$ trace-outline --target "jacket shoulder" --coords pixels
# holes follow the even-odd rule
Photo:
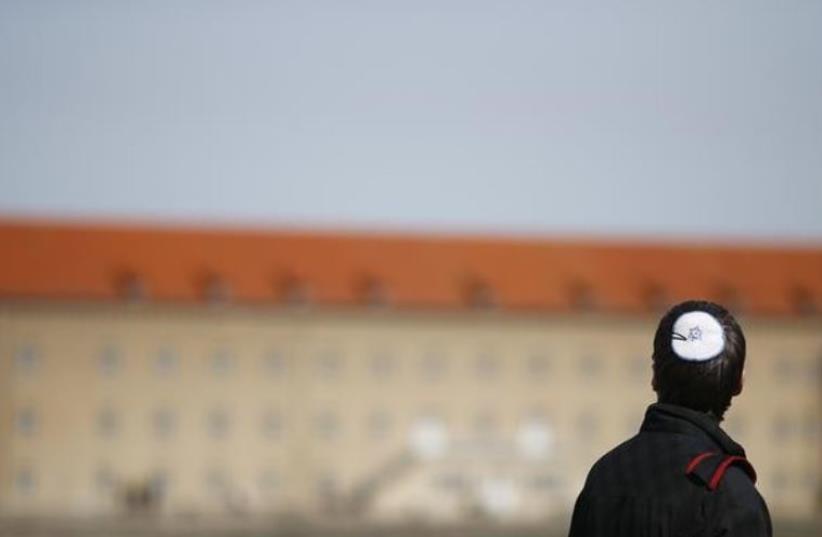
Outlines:
[[[772,536],[772,525],[768,508],[763,498],[759,493],[750,477],[742,468],[734,467],[728,471],[720,489],[721,521],[721,526],[720,530],[731,536],[740,535],[755,537],[761,536],[768,537]]]
[[[752,485],[756,480],[756,472],[748,460],[742,456],[723,454],[717,451],[706,451],[697,454],[691,458],[685,468],[685,474],[702,484],[712,491],[718,489],[727,475],[731,473],[735,476],[740,474],[746,476]]]
[[[742,457],[717,454],[700,454],[689,463],[689,476],[704,487],[703,505],[706,512],[714,513],[711,517],[715,522],[717,534],[733,536],[766,537],[772,535],[771,521],[766,503],[755,487],[756,475],[751,465]]]
[[[691,438],[684,435],[668,433],[645,433],[641,432],[612,449],[595,462],[589,473],[588,482],[593,483],[605,481],[613,481],[617,474],[622,486],[632,489],[636,487],[653,489],[652,483],[661,483],[685,481],[684,465],[689,459],[689,455],[698,450],[699,446],[694,444]]]

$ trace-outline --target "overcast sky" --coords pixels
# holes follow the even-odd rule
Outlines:
[[[117,2],[0,0],[0,214],[75,215],[332,227],[545,234],[645,235],[822,241],[822,2],[804,1],[485,1],[161,1]]]

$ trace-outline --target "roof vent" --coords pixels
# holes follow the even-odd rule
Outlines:
[[[488,283],[481,279],[476,277],[469,277],[464,285],[464,299],[466,304],[470,307],[476,309],[490,309],[496,307],[497,303],[497,298],[493,290]]]
[[[746,305],[743,297],[737,288],[729,284],[722,284],[717,287],[715,294],[715,298],[716,302],[723,306],[735,315],[745,312]]]
[[[668,294],[663,286],[656,282],[648,282],[643,289],[643,295],[644,303],[648,311],[656,313],[667,310],[670,305]]]
[[[579,311],[594,311],[597,307],[597,301],[595,292],[591,285],[585,281],[581,280],[576,280],[569,286],[569,299],[572,309]]]
[[[136,272],[126,271],[121,274],[117,279],[116,285],[117,289],[117,295],[124,299],[127,303],[136,303],[143,302],[148,297],[148,289],[145,280],[139,276]]]
[[[310,304],[310,291],[308,285],[302,280],[293,274],[288,274],[280,279],[278,286],[278,292],[281,303],[291,306],[304,306]]]
[[[205,278],[203,289],[203,294],[206,301],[210,304],[216,305],[223,304],[229,301],[231,293],[230,292],[230,286],[224,278],[218,274],[212,273]]]
[[[812,315],[818,312],[817,304],[815,303],[814,296],[808,288],[802,285],[797,285],[792,288],[790,294],[790,300],[794,312],[801,315]]]
[[[377,308],[389,305],[389,293],[384,283],[373,276],[365,276],[358,282],[356,291],[359,300],[367,306]]]

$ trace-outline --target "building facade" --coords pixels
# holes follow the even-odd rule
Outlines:
[[[432,239],[76,227],[62,224],[8,223],[0,228],[0,239],[13,259],[0,272],[0,475],[0,512],[7,516],[109,516],[132,512],[184,515],[259,514],[321,520],[353,519],[376,523],[423,521],[447,524],[490,519],[528,524],[568,516],[589,466],[608,449],[635,433],[654,395],[650,385],[652,336],[660,313],[670,303],[693,296],[717,299],[737,308],[749,344],[745,391],[733,404],[724,427],[745,446],[759,476],[759,486],[777,518],[811,519],[820,509],[822,447],[822,253],[814,250],[740,249]]]

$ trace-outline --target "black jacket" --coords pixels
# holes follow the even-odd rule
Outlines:
[[[658,403],[649,407],[639,433],[602,457],[592,468],[576,503],[570,527],[570,537],[643,537],[726,536],[763,537],[772,535],[771,522],[766,504],[754,486],[756,477],[752,467],[745,458],[744,449],[730,438],[710,415],[678,406]]]

